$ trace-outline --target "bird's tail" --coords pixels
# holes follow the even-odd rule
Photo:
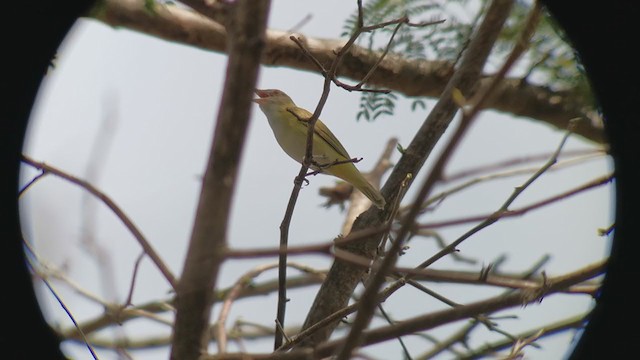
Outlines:
[[[384,209],[386,202],[384,198],[379,191],[370,184],[366,179],[362,178],[364,182],[361,184],[353,184],[356,188],[362,192],[365,196],[371,200],[374,205],[380,209]]]
[[[357,169],[353,164],[343,164],[334,166],[328,169],[328,172],[352,184],[356,188],[364,194],[367,198],[371,200],[374,205],[380,209],[385,207],[386,202],[380,191],[370,184],[367,180]],[[353,167],[353,169],[348,169],[348,167]]]

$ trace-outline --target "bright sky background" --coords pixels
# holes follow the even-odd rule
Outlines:
[[[62,46],[53,70],[46,79],[33,112],[25,154],[92,182],[125,210],[177,276],[181,271],[222,88],[226,63],[225,56],[175,44],[89,20],[81,20]],[[50,175],[36,184],[21,198],[24,234],[47,262],[64,268],[70,277],[84,288],[111,300],[126,298],[134,263],[141,249],[119,220],[101,203],[87,198],[86,191]],[[558,275],[602,258],[608,248],[608,239],[597,236],[596,229],[608,227],[612,220],[612,187],[602,187],[519,218],[504,220],[483,231],[460,246],[461,254],[479,259],[478,265],[466,266],[444,258],[433,268],[478,270],[504,253],[510,255],[501,270],[522,272],[546,254],[554,256],[545,268],[548,275]],[[253,112],[236,191],[228,241],[233,248],[277,246],[280,224],[299,166],[280,150],[265,118],[256,106]],[[564,133],[524,119],[514,119],[503,114],[487,113],[479,117],[447,169],[447,173],[514,157],[554,152]],[[353,156],[365,157],[357,166],[365,172],[373,166],[389,137],[397,137],[405,147],[429,111],[409,111],[409,101],[401,101],[394,116],[380,118],[373,122],[355,121],[360,96],[334,87],[321,117]],[[288,30],[310,13],[312,18],[300,31],[309,36],[334,38],[340,35],[344,19],[355,10],[355,1],[306,2],[274,0],[269,27]],[[317,175],[300,195],[290,232],[291,246],[331,240],[340,232],[343,214],[338,208],[324,209],[317,189],[333,184],[334,178]],[[513,177],[479,186],[447,200],[427,220],[433,221],[493,212],[526,177]],[[514,209],[577,186],[608,172],[611,163],[602,158],[566,170],[545,174],[512,205]],[[313,111],[321,92],[323,79],[315,74],[283,68],[262,67],[258,87],[283,89],[301,106]],[[582,312],[592,304],[588,297],[551,296],[540,305],[504,312],[521,316],[521,320],[503,320],[499,325],[514,334],[550,319],[558,319]],[[135,304],[169,297],[167,283],[147,258],[141,264],[133,300]],[[408,288],[384,304],[397,320],[424,311],[425,307],[444,308],[441,304]],[[275,295],[236,304],[230,322],[239,317],[271,326],[275,317]],[[79,321],[101,314],[101,307],[80,297],[62,283],[53,284]],[[527,348],[528,359],[559,359],[567,350],[569,334],[541,340],[542,349]],[[301,323],[315,295],[316,288],[291,291],[287,324]],[[450,288],[436,283],[428,286],[463,304],[501,291],[471,286]],[[82,231],[91,222],[96,241],[108,251],[111,266],[99,265],[81,244]],[[251,267],[277,259],[262,259],[225,264],[218,286],[227,287]],[[418,239],[402,262],[410,266],[437,250],[432,241]],[[46,291],[39,289],[49,321],[69,326],[69,319]],[[139,320],[125,327],[125,334],[136,335],[142,331],[169,335],[169,327]],[[400,358],[400,347],[395,343],[374,347],[377,357]],[[327,257],[292,258],[318,268],[326,268],[331,262]],[[166,358],[166,349],[132,353],[135,359]],[[446,228],[440,233],[450,242],[473,225]],[[91,358],[83,346],[65,345],[65,349],[77,359]],[[573,137],[565,149],[585,149],[591,145]],[[251,351],[270,351],[271,340],[251,345]],[[442,339],[453,327],[447,326],[429,333]],[[425,340],[407,337],[413,349],[420,349]],[[114,352],[100,350],[100,359],[116,359]],[[26,183],[35,172],[27,169],[22,182]],[[480,345],[485,339],[472,339],[471,345]],[[104,284],[105,277],[114,282],[113,288]],[[94,154],[96,140],[103,151]],[[277,276],[275,270],[258,279]],[[97,176],[87,169],[95,165]],[[406,203],[414,197],[410,191]]]

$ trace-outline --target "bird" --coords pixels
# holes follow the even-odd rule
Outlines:
[[[253,100],[265,115],[278,143],[286,154],[299,163],[303,161],[306,151],[306,146],[308,127],[308,123],[312,116],[310,112],[297,106],[287,94],[277,89],[256,89],[255,92],[258,98]],[[379,190],[369,183],[356,167],[342,144],[319,118],[314,125],[312,162],[310,169],[335,176],[349,183],[364,194],[378,209],[383,209],[386,203]]]

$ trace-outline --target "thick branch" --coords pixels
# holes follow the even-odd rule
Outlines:
[[[470,44],[461,62],[459,69],[454,75],[437,103],[424,122],[403,154],[381,191],[388,203],[394,203],[401,199],[400,190],[408,174],[412,174],[414,179],[437,142],[444,133],[459,108],[452,99],[452,93],[455,88],[469,99],[477,87],[477,80],[491,48],[511,7],[511,1],[498,1],[495,19],[488,15]],[[336,260],[330,270],[303,325],[303,329],[312,325],[347,305],[349,297],[365,273],[365,269],[349,262]],[[348,251],[367,258],[372,258],[379,244],[380,236],[373,236],[359,243],[351,243],[343,247]],[[385,221],[387,214],[377,209],[371,208],[357,219],[353,226],[354,231],[376,226]],[[328,338],[336,324],[332,327],[328,327],[300,345],[305,346],[314,346]]]
[[[406,154],[412,152],[414,156],[403,156],[383,189],[383,195],[390,190],[396,193],[403,181],[397,184],[398,174],[404,178],[411,174],[415,176],[437,142],[457,113],[455,91],[462,96],[471,96],[475,93],[477,81],[513,4],[512,0],[493,0],[487,7],[484,19],[471,39],[461,61],[460,66],[447,85],[442,95],[423,125],[407,149]],[[420,189],[408,214],[402,221],[402,225],[396,235],[395,239],[384,256],[371,272],[361,300],[362,304],[354,320],[346,341],[340,348],[337,358],[347,360],[359,345],[362,338],[362,331],[368,327],[378,302],[375,296],[386,280],[387,273],[395,263],[412,226],[413,221],[420,211],[421,205],[442,173],[445,165],[471,122],[473,110],[480,106],[480,101],[469,113],[465,113],[442,152],[434,164],[429,175]],[[367,248],[378,239],[372,238],[353,250],[369,252],[369,256],[373,255]],[[396,203],[403,195],[385,196],[389,199],[395,197]],[[330,270],[327,277],[327,283],[332,275]],[[374,213],[370,213],[369,219],[375,218]],[[368,224],[364,220],[361,224]],[[357,222],[353,229],[357,229]]]
[[[227,35],[223,26],[191,11],[168,5],[156,5],[153,12],[146,10],[142,1],[108,0],[100,10],[92,15],[97,19],[113,26],[121,26],[170,41],[189,45],[217,52],[226,52]],[[545,87],[531,84],[513,78],[502,81],[486,104],[487,108],[537,120],[561,129],[566,129],[568,120],[577,117],[585,119],[575,130],[576,134],[598,143],[605,143],[605,137],[601,119],[595,114],[593,105],[575,90],[554,91]],[[453,72],[451,64],[445,61],[409,60],[395,54],[388,54],[368,80],[369,85],[393,90],[408,96],[440,97]],[[270,29],[267,33],[267,46],[261,61],[264,65],[283,66],[306,71],[319,72],[318,68],[306,58],[298,46],[289,40],[290,33]],[[381,55],[355,44],[345,57],[337,75],[359,81],[363,80],[367,73],[376,63]],[[343,40],[322,39],[299,36],[309,51],[321,64],[328,66],[335,57],[334,51],[346,44]],[[492,77],[486,77],[480,82],[481,88],[490,83]]]
[[[539,289],[531,290],[518,290],[506,295],[502,295],[468,304],[422,315],[394,324],[363,332],[364,345],[376,344],[393,338],[431,329],[455,321],[471,317],[478,314],[489,313],[518,306],[524,306],[537,302],[541,302],[543,298],[567,288],[571,284],[576,284],[602,274],[605,268],[605,263],[596,263],[565,275],[549,279],[540,285]],[[321,345],[314,351],[317,357],[328,356],[345,343],[345,339],[338,339]]]
[[[364,340],[362,345],[370,345],[380,343],[401,336],[417,333],[435,328],[442,325],[469,318],[485,313],[490,313],[512,308],[530,305],[541,302],[544,298],[557,293],[571,286],[593,278],[602,274],[605,270],[606,262],[598,262],[561,276],[546,279],[535,289],[519,290],[463,305],[421,315],[398,322],[394,324],[376,328],[363,333]],[[202,358],[207,360],[258,359],[280,360],[291,359],[315,359],[328,357],[346,342],[344,337],[321,344],[316,349],[295,349],[289,352],[279,352],[268,354],[240,353],[208,356]]]
[[[250,0],[239,0],[233,4],[227,27],[230,31],[229,56],[225,83],[217,119],[214,137],[204,177],[192,234],[182,275],[176,295],[176,312],[171,359],[198,359],[208,343],[207,331],[213,298],[211,289],[215,288],[218,272],[225,255],[227,230],[231,202],[235,187],[238,169],[250,116],[250,103],[257,79],[259,59],[264,46],[264,33],[270,1],[255,2]]]

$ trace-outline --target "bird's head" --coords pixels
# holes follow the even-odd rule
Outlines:
[[[294,105],[293,101],[288,95],[281,91],[276,89],[267,89],[263,90],[257,89],[254,91],[259,98],[252,100],[261,106],[287,106]]]

